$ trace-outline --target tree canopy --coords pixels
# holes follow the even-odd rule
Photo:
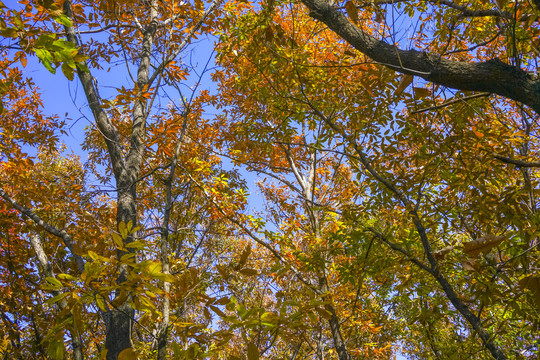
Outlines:
[[[540,43],[540,4],[528,1],[443,0],[433,1],[348,1],[106,0],[23,0],[0,4],[0,312],[1,353],[4,359],[339,359],[536,359],[540,353],[539,193]],[[37,82],[32,66],[74,86],[73,98],[56,99],[65,106],[65,115],[48,113],[41,94],[55,89],[54,84]],[[73,152],[69,146],[76,139],[84,139]],[[86,126],[75,126],[79,115]]]

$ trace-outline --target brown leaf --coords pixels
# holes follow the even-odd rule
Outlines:
[[[414,77],[411,75],[403,75],[395,91],[395,95],[396,97],[400,95],[412,82]]]
[[[444,260],[444,259],[448,253],[449,254],[454,248],[454,246],[448,246],[444,248],[436,251],[433,254],[434,258],[437,260]]]
[[[479,272],[480,269],[476,259],[465,259],[461,261],[461,263],[463,267],[466,271],[475,271]]]
[[[118,360],[135,360],[138,358],[132,348],[127,348],[120,352],[118,356]]]
[[[255,276],[259,274],[257,270],[253,269],[245,268],[246,269],[241,269],[239,272],[244,275],[249,276]]]
[[[332,313],[324,309],[320,308],[315,308],[314,310],[322,317],[328,320],[330,320],[332,317]]]
[[[375,21],[378,23],[383,23],[385,19],[385,12],[381,9],[377,9],[375,13],[376,14],[374,20]]]
[[[221,276],[222,276],[222,278],[226,280],[229,279],[230,275],[226,268],[225,267],[220,265],[216,265],[216,268]]]
[[[269,42],[274,38],[274,32],[271,26],[267,26],[265,29],[265,40]]]
[[[212,305],[209,305],[210,309],[214,311],[215,313],[221,317],[225,318],[227,315],[221,311],[222,310],[217,307]]]
[[[526,277],[521,279],[518,284],[522,290],[529,290],[531,293],[538,308],[540,308],[540,276],[528,276]]]
[[[251,246],[252,245],[248,244],[243,251],[241,255],[238,263],[236,267],[235,266],[235,270],[238,270],[242,268],[245,264],[251,252]]]
[[[497,236],[490,234],[484,237],[478,238],[469,242],[463,243],[463,251],[470,257],[474,258],[478,257],[482,253],[486,253],[490,251],[490,250],[498,245],[506,239],[504,236]]]
[[[414,87],[413,90],[414,90],[414,94],[416,98],[424,98],[430,95],[430,90],[425,88],[418,87]]]
[[[358,9],[354,3],[354,2],[350,0],[345,3],[345,8],[347,13],[349,17],[353,22],[353,23],[358,24],[359,19],[358,16]]]

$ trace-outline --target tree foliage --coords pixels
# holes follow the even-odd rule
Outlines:
[[[24,1],[0,6],[0,31],[3,38],[0,61],[0,288],[1,349],[4,358],[98,359],[394,359],[398,353],[413,359],[530,359],[538,357],[540,294],[538,267],[538,132],[540,81],[537,75],[540,35],[538,6],[535,2],[437,1],[229,1]],[[67,149],[72,122],[44,111],[39,89],[28,70],[38,62],[41,69],[78,84],[81,93],[74,99],[87,122],[79,154]]]

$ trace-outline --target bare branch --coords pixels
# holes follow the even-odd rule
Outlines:
[[[481,94],[476,94],[464,97],[458,98],[448,101],[441,103],[441,104],[426,108],[420,109],[421,110],[412,111],[411,114],[416,114],[438,109],[446,107],[457,103],[462,102],[476,98],[489,96],[491,94],[487,93],[479,93]]]

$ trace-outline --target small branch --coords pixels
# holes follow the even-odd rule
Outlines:
[[[420,109],[421,110],[412,111],[411,114],[416,114],[438,109],[455,104],[459,102],[465,101],[476,98],[489,96],[491,94],[489,93],[478,93],[480,94],[475,94],[473,95],[460,98],[457,98],[431,107]]]
[[[199,21],[195,24],[175,51],[160,64],[155,71],[153,75],[149,78],[148,84],[151,85],[154,81],[158,74],[162,72],[167,66],[170,63],[178,56],[183,49],[191,40],[194,35],[200,28],[206,19],[214,10],[221,2],[223,0],[214,0],[203,14]]]

